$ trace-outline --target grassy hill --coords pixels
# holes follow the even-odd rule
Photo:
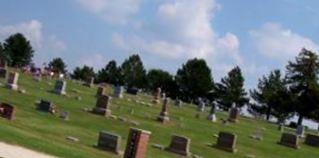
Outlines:
[[[16,106],[16,119],[12,121],[0,119],[0,140],[11,144],[15,144],[60,157],[75,158],[85,158],[120,157],[111,153],[94,148],[97,142],[98,132],[104,130],[122,135],[122,142],[121,147],[124,151],[128,133],[130,127],[135,126],[128,122],[124,122],[119,119],[112,119],[86,112],[83,108],[91,108],[95,106],[96,100],[95,96],[96,92],[96,88],[91,88],[85,87],[72,81],[68,81],[67,88],[68,96],[59,96],[48,91],[53,89],[55,81],[51,80],[38,82],[32,80],[30,76],[20,75],[19,82],[19,86],[28,92],[23,94],[0,87],[0,102],[6,102]],[[191,138],[191,152],[198,155],[208,158],[243,158],[247,155],[256,155],[257,158],[298,158],[302,157],[313,158],[319,158],[319,149],[311,147],[301,144],[301,149],[297,150],[282,146],[277,144],[281,135],[276,126],[265,122],[246,118],[241,118],[239,123],[225,126],[220,121],[213,123],[206,120],[207,112],[202,114],[202,118],[198,119],[194,117],[197,112],[194,106],[189,105],[179,108],[170,103],[170,113],[171,123],[167,125],[163,125],[154,120],[161,110],[161,104],[150,107],[134,101],[137,100],[149,103],[153,97],[144,95],[133,96],[125,94],[123,99],[113,99],[111,108],[114,115],[136,121],[140,123],[139,128],[151,131],[152,133],[148,148],[147,157],[152,158],[159,158],[178,157],[180,156],[154,148],[150,145],[157,143],[168,147],[172,134],[184,135]],[[238,152],[234,154],[222,151],[211,147],[206,144],[215,144],[216,139],[213,135],[221,131],[227,131],[232,132],[238,135],[238,139],[237,146]],[[35,102],[41,99],[45,99],[54,102],[58,107],[60,111],[70,111],[70,121],[61,120],[58,115],[53,115],[46,113],[40,112],[35,109]],[[257,127],[264,128],[263,134],[264,140],[260,141],[254,140],[248,137],[256,130]],[[80,142],[71,142],[65,139],[68,135],[79,138]],[[217,113],[218,118],[227,118],[227,113]],[[76,100],[78,96],[82,97],[82,100]],[[112,90],[108,88],[108,91],[111,95]],[[0,83],[5,83],[2,78]]]

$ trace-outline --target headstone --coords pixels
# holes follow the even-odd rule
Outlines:
[[[110,105],[111,97],[106,95],[101,95],[103,96],[98,97],[95,108],[93,110],[94,113],[106,116],[110,116],[111,114],[111,110],[109,109]]]
[[[216,106],[214,105],[217,105],[213,103],[211,107],[210,113],[207,118],[209,121],[216,122],[217,121],[216,114],[215,115],[216,111]]]
[[[177,98],[175,101],[175,105],[178,107],[182,107],[182,101],[181,100]]]
[[[190,152],[189,147],[190,149],[190,144],[191,140],[189,138],[182,136],[173,135],[171,141],[171,142],[168,148],[166,149],[169,151],[174,153],[179,154],[183,156],[190,156]]]
[[[254,132],[254,133],[250,135],[250,138],[257,140],[263,140],[262,128],[261,130],[261,128],[257,128]]]
[[[10,72],[7,80],[7,88],[14,90],[18,90],[18,84],[17,86],[19,74],[15,72]]]
[[[36,73],[35,75],[34,73],[32,77],[34,81],[40,82],[42,79],[41,73]]]
[[[121,154],[120,153],[121,138],[122,137],[116,134],[110,133],[105,131],[101,131],[99,134],[98,142],[97,146],[101,149],[113,152],[117,154]]]
[[[230,108],[229,116],[228,120],[231,122],[238,122],[240,112],[239,108],[236,107],[235,104],[233,104],[231,110]]]
[[[99,97],[103,95],[106,95],[106,88],[103,86],[99,86],[97,90],[96,96]]]
[[[124,158],[144,158],[147,150],[147,146],[151,132],[139,129],[133,128],[131,128],[129,134],[125,151]]]
[[[83,85],[88,87],[92,87],[94,84],[94,77],[90,77],[92,78],[87,79]]]
[[[57,94],[62,95],[66,95],[66,90],[65,92],[66,87],[66,83],[67,85],[66,81],[62,80],[57,80],[55,84],[54,92]]]
[[[124,89],[123,86],[115,86],[114,89],[114,94],[113,92],[114,96],[114,97],[119,98],[123,98],[123,93]]]
[[[155,94],[154,92],[154,96],[153,103],[159,104],[158,103],[160,102],[161,94],[161,88],[158,87],[156,90]]]
[[[316,147],[319,147],[319,136],[317,135],[311,134],[307,134],[305,140],[305,144]]]
[[[298,125],[296,131],[296,135],[300,137],[304,138],[304,135],[305,129],[303,125]]]
[[[6,61],[2,58],[0,58],[0,78],[5,78],[6,76],[7,70],[7,66]]]
[[[205,111],[205,105],[206,107],[204,100],[201,98],[199,98],[199,100],[198,111],[203,112]]]
[[[168,102],[169,102],[168,98],[165,98],[163,104],[162,109],[158,117],[157,116],[157,120],[163,123],[165,123],[169,122],[170,118],[169,120],[168,106]]]
[[[132,87],[127,89],[127,93],[133,95],[137,95],[138,91],[138,88]]]
[[[69,112],[65,111],[62,111],[60,114],[60,118],[62,118],[64,120],[69,120]]]
[[[55,113],[56,111],[56,106],[51,102],[43,100],[41,100],[37,107],[38,110],[46,112]]]
[[[216,147],[223,150],[230,152],[237,152],[236,146],[237,136],[237,135],[231,133],[225,132],[220,132],[218,138]]]
[[[279,144],[289,147],[297,149],[299,148],[299,139],[297,135],[289,133],[282,133],[281,139],[279,143]]]
[[[9,120],[10,120],[14,119],[15,115],[15,109],[12,105],[4,103],[0,103],[0,117],[5,118]]]

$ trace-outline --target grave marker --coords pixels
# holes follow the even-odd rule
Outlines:
[[[317,135],[312,134],[308,134],[306,135],[305,144],[316,147],[319,147],[319,136]]]
[[[97,90],[96,96],[99,97],[103,95],[106,95],[106,87],[102,86],[99,86]]]
[[[16,72],[10,72],[7,80],[7,88],[14,90],[18,90],[18,84],[17,86],[19,74]]]
[[[55,84],[54,92],[57,94],[62,95],[66,95],[65,88],[66,90],[66,83],[67,85],[66,81],[62,80],[57,80]]]
[[[120,154],[121,136],[111,133],[105,131],[101,131],[99,134],[98,142],[97,146],[102,149],[105,150],[113,152],[117,154]]]
[[[14,119],[15,115],[15,109],[12,105],[4,103],[0,103],[0,117],[5,118],[9,120],[10,120]]]
[[[124,89],[123,86],[115,86],[114,89],[114,94],[113,92],[114,97],[119,98],[123,98],[123,93]]]
[[[155,94],[154,92],[154,96],[153,103],[159,104],[158,103],[160,102],[161,94],[161,88],[158,87],[156,90]]]
[[[238,122],[240,112],[239,108],[237,108],[235,104],[233,104],[231,110],[230,108],[229,116],[228,120],[231,122]]]
[[[304,136],[305,129],[303,125],[298,125],[296,129],[296,135],[303,138]]]
[[[133,128],[131,128],[129,134],[125,151],[124,158],[144,158],[147,150],[147,146],[151,133],[151,132],[139,129]]]
[[[216,147],[223,150],[230,152],[237,152],[236,146],[237,136],[237,135],[231,133],[225,132],[220,132],[219,135],[217,142],[217,143]]]
[[[169,116],[168,109],[168,102],[169,102],[168,98],[165,98],[163,104],[162,109],[158,117],[157,116],[157,120],[163,123],[165,123],[169,122],[169,119],[170,121],[168,114]]]
[[[289,147],[297,149],[301,148],[299,146],[299,139],[297,135],[289,133],[282,133],[281,139],[279,143],[279,144]]]
[[[89,87],[93,87],[94,83],[94,77],[90,77],[92,78],[87,79],[83,85]]]
[[[56,111],[56,106],[51,102],[43,100],[41,100],[37,107],[38,110],[46,112],[55,113]]]
[[[101,95],[103,96],[98,97],[95,108],[93,110],[94,113],[106,116],[110,116],[111,114],[111,110],[109,109],[111,98],[112,97],[105,95]]]
[[[171,142],[168,148],[167,149],[168,151],[185,156],[190,156],[190,152],[189,147],[190,149],[190,144],[191,140],[189,138],[182,136],[173,135],[171,141]]]

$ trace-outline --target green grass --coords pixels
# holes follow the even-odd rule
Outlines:
[[[54,80],[44,80],[40,82],[33,81],[31,77],[20,74],[19,83],[20,88],[26,89],[27,93],[23,94],[0,87],[0,102],[6,102],[16,106],[16,119],[11,121],[4,119],[0,119],[0,140],[11,144],[15,144],[60,157],[75,158],[85,158],[120,157],[109,152],[99,150],[93,147],[97,142],[98,132],[104,130],[122,135],[121,149],[124,150],[129,129],[132,125],[127,122],[111,119],[85,112],[82,108],[93,108],[96,102],[95,94],[97,89],[86,87],[68,80],[67,89],[68,96],[59,96],[49,92],[54,86]],[[188,105],[182,108],[178,108],[171,104],[169,111],[170,111],[171,124],[163,125],[154,120],[159,113],[161,108],[161,104],[150,107],[126,100],[126,98],[137,99],[146,102],[151,102],[152,97],[142,94],[137,97],[125,94],[124,99],[112,99],[112,114],[137,121],[141,124],[137,128],[145,129],[152,132],[151,138],[148,146],[147,157],[152,158],[158,158],[179,157],[179,156],[165,151],[161,151],[151,146],[154,142],[168,147],[172,134],[184,135],[191,138],[191,152],[198,155],[208,158],[243,158],[247,155],[252,154],[259,158],[298,158],[302,157],[313,158],[319,158],[319,152],[318,148],[309,147],[301,143],[301,149],[297,150],[282,146],[277,144],[281,135],[276,126],[263,121],[258,121],[246,118],[241,118],[239,123],[224,126],[221,122],[213,123],[206,120],[207,112],[202,114],[202,119],[195,119],[196,110],[194,106]],[[212,136],[220,131],[227,131],[232,132],[238,135],[237,147],[238,152],[234,154],[213,148],[206,144],[215,144],[216,139]],[[70,111],[70,121],[64,121],[57,116],[41,112],[35,110],[35,102],[41,99],[45,99],[55,103],[60,111]],[[249,135],[253,133],[257,127],[266,128],[263,132],[264,138],[261,142],[249,138]],[[79,142],[74,143],[66,140],[66,136],[73,136],[79,138]],[[227,113],[218,113],[218,118],[227,118]],[[80,95],[83,99],[80,101],[75,98]],[[108,93],[111,94],[112,89],[108,88]],[[131,115],[131,109],[135,112]],[[3,84],[4,79],[0,79]]]

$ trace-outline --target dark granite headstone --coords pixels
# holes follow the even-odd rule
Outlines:
[[[239,120],[238,121],[240,112],[239,109],[236,107],[234,107],[230,109],[229,116],[228,120],[231,122],[238,122]]]
[[[171,142],[168,148],[167,149],[168,151],[185,156],[189,156],[190,154],[189,147],[190,149],[190,144],[191,140],[189,138],[182,136],[173,135],[171,141]]]
[[[14,119],[15,113],[15,108],[11,105],[4,103],[0,103],[0,117],[5,118],[9,120],[10,120]]]
[[[305,144],[316,147],[319,147],[319,136],[317,135],[311,134],[307,134],[305,140]]]
[[[111,110],[109,109],[111,98],[112,97],[105,95],[101,95],[103,96],[98,97],[95,108],[93,110],[94,113],[106,116],[110,116],[111,114]]]
[[[297,135],[289,133],[282,133],[281,139],[279,143],[279,144],[289,147],[297,149],[301,148],[299,146],[299,139]]]
[[[103,131],[102,130],[99,134],[98,145],[99,148],[119,154],[120,152],[121,138],[122,137],[116,134],[111,133]]]
[[[237,136],[234,134],[226,132],[220,132],[219,135],[217,142],[217,143],[216,147],[223,150],[230,152],[235,152],[237,151],[236,146]]]
[[[128,88],[127,91],[128,94],[137,95],[138,91],[138,88],[133,88],[135,87],[132,88]]]
[[[42,101],[41,99],[40,104],[39,103],[37,109],[41,111],[53,113],[57,112],[56,111],[56,106],[51,102],[43,100]]]
[[[66,90],[66,81],[61,80],[57,80],[55,84],[54,92],[57,94],[61,95],[65,95],[66,93],[65,88]]]

